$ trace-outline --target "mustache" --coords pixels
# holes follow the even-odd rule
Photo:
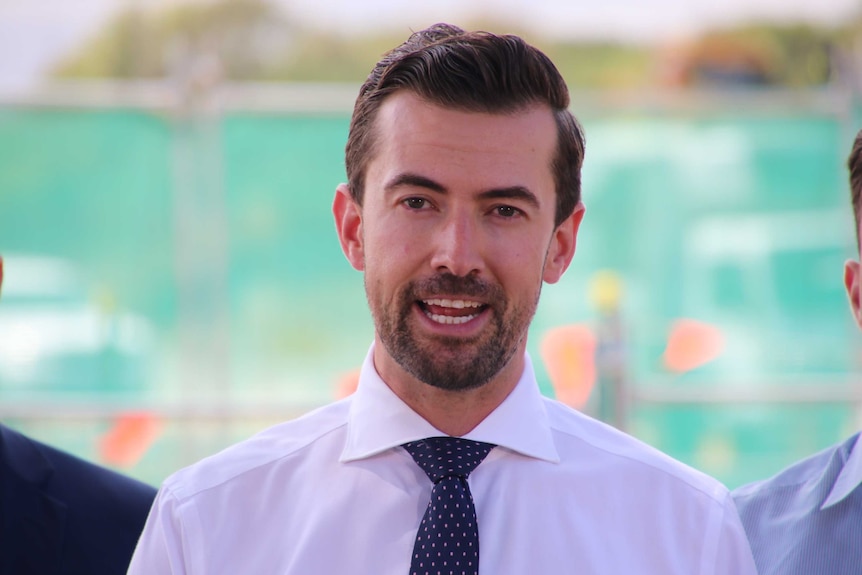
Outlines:
[[[421,299],[443,294],[454,294],[473,297],[487,301],[499,298],[502,294],[502,289],[497,285],[474,276],[459,276],[449,273],[443,273],[413,282],[410,287],[409,292],[413,299]]]

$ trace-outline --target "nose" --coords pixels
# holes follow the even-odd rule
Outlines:
[[[473,218],[466,214],[453,214],[444,221],[442,226],[436,230],[433,239],[433,251],[431,259],[431,264],[435,271],[439,273],[446,272],[463,277],[481,272],[483,267],[483,240],[481,231]]]

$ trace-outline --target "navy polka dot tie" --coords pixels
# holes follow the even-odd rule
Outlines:
[[[495,445],[452,437],[433,437],[403,445],[434,484],[430,502],[419,527],[411,561],[410,575],[478,575],[479,543],[475,509],[467,481],[469,475],[483,460]]]

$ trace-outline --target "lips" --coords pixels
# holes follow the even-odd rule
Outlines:
[[[480,315],[488,305],[478,301],[466,299],[433,298],[435,299],[426,299],[418,301],[419,305],[425,314],[434,322],[446,325],[457,325],[466,323]]]

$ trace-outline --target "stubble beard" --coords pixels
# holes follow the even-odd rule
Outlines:
[[[431,386],[448,391],[465,391],[478,388],[489,382],[509,363],[526,333],[537,306],[539,294],[526,305],[509,308],[510,304],[502,288],[498,285],[474,278],[443,274],[424,280],[407,283],[395,299],[395,304],[389,311],[369,300],[378,336],[389,354],[404,370],[417,379]],[[490,328],[474,338],[418,336],[412,320],[413,309],[417,300],[430,298],[435,295],[452,293],[479,298],[488,305],[492,314]]]

